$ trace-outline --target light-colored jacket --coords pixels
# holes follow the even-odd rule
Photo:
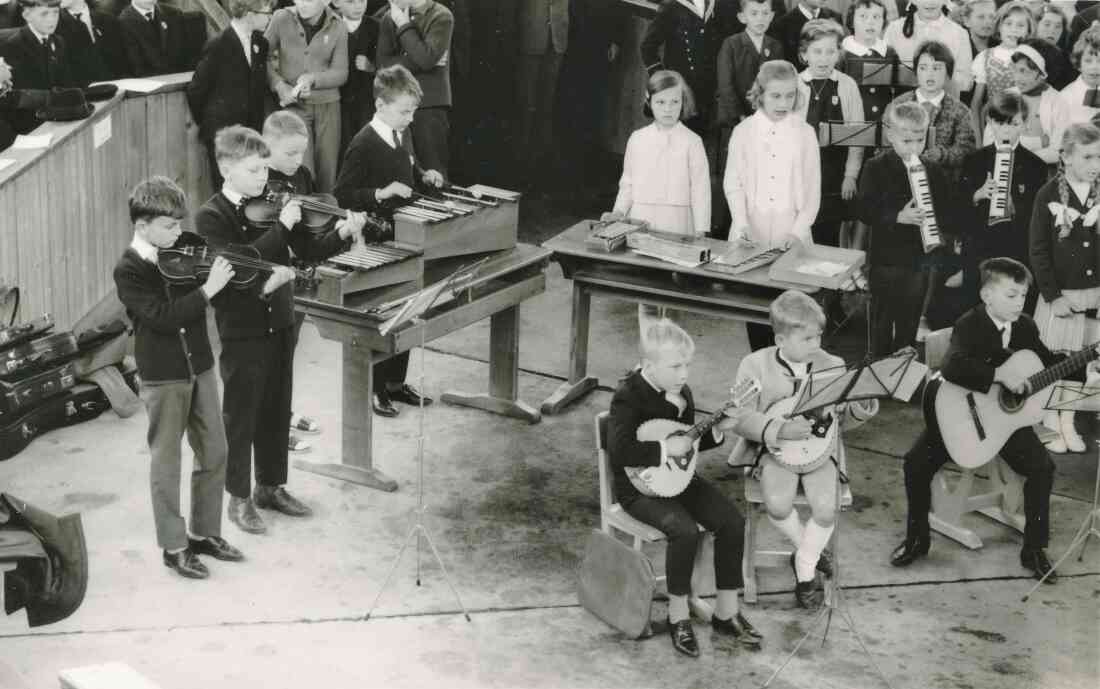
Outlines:
[[[314,74],[314,82],[310,95],[301,100],[308,104],[320,104],[340,101],[339,88],[346,83],[348,75],[347,25],[329,9],[323,10],[322,25],[307,46],[305,33],[295,7],[278,9],[273,15],[265,34],[269,44],[268,81],[278,100],[282,100],[293,88],[302,74]]]
[[[844,119],[847,123],[859,123],[865,121],[862,96],[854,79],[838,70],[834,69],[829,78],[837,82],[837,91]],[[844,176],[854,180],[858,179],[864,155],[864,148],[857,146],[848,147]],[[803,118],[807,116],[811,93],[809,84],[813,78],[808,68],[801,73],[798,88],[801,93],[799,111]]]

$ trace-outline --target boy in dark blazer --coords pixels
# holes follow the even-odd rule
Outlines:
[[[224,389],[223,413],[228,443],[226,489],[230,496],[228,518],[247,533],[262,533],[267,529],[255,507],[273,509],[291,516],[308,516],[313,512],[284,489],[288,476],[287,435],[291,414],[294,344],[294,313],[291,281],[296,275],[288,266],[291,247],[295,255],[307,261],[321,260],[343,249],[345,237],[337,233],[316,237],[307,231],[294,231],[302,213],[298,202],[286,203],[277,220],[268,230],[254,226],[244,218],[243,207],[247,200],[265,193],[271,150],[256,131],[235,124],[220,131],[215,138],[216,157],[224,181],[221,189],[199,209],[194,218],[196,230],[215,250],[230,244],[247,244],[256,249],[264,260],[278,264],[266,281],[261,278],[247,290],[230,290],[214,301],[216,320],[222,346],[219,363]],[[252,491],[252,466],[254,465],[256,486]]]
[[[232,266],[222,257],[216,259],[205,282],[198,287],[167,284],[157,268],[158,251],[173,247],[181,234],[180,220],[187,216],[186,197],[176,184],[165,177],[153,177],[138,184],[130,194],[129,209],[135,235],[113,271],[119,297],[134,324],[135,356],[142,384],[141,396],[148,412],[152,504],[157,537],[165,565],[186,578],[205,579],[210,573],[196,555],[205,554],[224,561],[242,561],[243,555],[221,537],[221,520],[226,461],[226,441],[206,317],[207,307],[235,276]],[[191,479],[190,525],[180,513],[181,443],[185,433],[195,455]]]
[[[76,85],[70,70],[65,41],[57,35],[56,30],[59,20],[59,0],[19,0],[25,24],[0,47],[0,56],[5,57],[13,72],[12,87],[17,90],[48,90],[59,87],[71,87]],[[14,111],[10,119],[13,128],[19,133],[26,133],[34,129],[40,122],[32,109]]]
[[[419,83],[406,68],[397,65],[378,70],[374,84],[376,112],[372,120],[353,138],[333,191],[341,207],[357,211],[369,211],[392,222],[393,208],[402,205],[420,183],[437,187],[443,184],[443,176],[438,170],[423,170],[416,160],[413,138],[409,129],[422,94]],[[409,357],[407,352],[392,357],[375,365],[372,402],[375,414],[392,418],[399,413],[392,403],[396,401],[415,406],[421,402],[422,394],[405,382]],[[432,401],[424,396],[424,405]]]
[[[215,158],[214,139],[218,130],[231,125],[242,125],[258,131],[262,127],[267,89],[267,71],[268,44],[263,35],[270,17],[271,0],[228,0],[225,6],[231,18],[230,25],[219,35],[207,43],[202,57],[187,88],[187,101],[193,119],[199,126],[199,137],[207,149],[215,188],[221,188],[222,180]]]
[[[977,392],[987,393],[995,382],[1020,395],[1030,392],[1026,376],[1005,369],[1004,365],[1012,353],[1023,350],[1033,351],[1047,367],[1058,360],[1041,341],[1036,323],[1022,311],[1031,278],[1026,266],[1012,259],[999,257],[987,260],[981,266],[981,303],[956,320],[941,374],[945,380]],[[1057,578],[1045,553],[1049,532],[1049,503],[1055,465],[1032,427],[1025,427],[1012,434],[998,453],[1015,471],[1025,477],[1024,492],[1025,528],[1020,563],[1038,579],[1049,573],[1045,583],[1054,583]],[[905,457],[904,468],[908,508],[906,539],[892,552],[891,563],[899,567],[908,566],[928,553],[930,546],[929,512],[931,503],[931,484],[936,473],[950,457],[943,443],[934,409],[937,383],[924,396],[926,429]]]
[[[795,65],[800,68],[804,66],[799,50],[801,32],[804,25],[811,19],[830,19],[843,26],[845,21],[838,13],[825,6],[827,0],[802,0],[794,8],[773,22],[769,34],[778,40],[783,47],[784,52]]]
[[[191,67],[187,64],[187,49],[181,11],[169,6],[162,6],[155,0],[132,0],[131,4],[124,8],[119,15],[130,74],[135,77],[143,77],[185,71]]]
[[[640,441],[637,435],[640,426],[653,419],[668,419],[691,425],[695,420],[693,397],[686,382],[695,346],[689,335],[671,321],[664,319],[654,322],[642,335],[643,364],[622,381],[611,401],[607,427],[607,447],[618,502],[631,516],[662,531],[667,536],[666,565],[669,599],[669,628],[674,649],[695,658],[700,654],[688,611],[693,566],[700,537],[699,525],[714,533],[714,567],[718,592],[712,626],[720,634],[732,636],[745,646],[758,649],[763,638],[739,611],[738,590],[743,587],[742,562],[744,543],[744,522],[733,501],[709,481],[696,474],[682,492],[670,498],[642,494],[629,479],[627,468],[659,467],[671,458],[684,457],[693,445],[688,436],[671,436],[662,441]],[[724,430],[733,429],[742,413],[733,411],[699,441],[700,452],[724,443]]]
[[[755,80],[761,64],[766,61],[785,59],[783,48],[777,39],[765,33],[773,17],[772,0],[741,0],[737,19],[745,25],[745,30],[725,39],[718,53],[717,72],[717,108],[716,123],[724,129],[735,127],[742,120],[753,114],[753,108],[748,104],[747,93]],[[723,141],[728,143],[728,133],[723,131]],[[719,150],[726,150],[724,144]]]
[[[1035,196],[1046,180],[1046,163],[1025,147],[1019,145],[1019,138],[1028,114],[1028,103],[1016,92],[1009,90],[994,96],[987,109],[995,142],[970,154],[964,162],[960,186],[960,218],[966,221],[959,224],[964,236],[964,286],[967,300],[972,303],[977,300],[980,286],[979,263],[997,255],[1011,258],[1029,266],[1029,230]],[[998,148],[1011,147],[1012,153],[1008,208],[1003,220],[990,223],[989,216],[990,201],[998,186],[994,176]],[[1025,313],[1032,314],[1039,294],[1033,285],[1025,304]]]
[[[57,33],[65,40],[71,72],[76,83],[82,87],[94,82],[112,80],[127,76],[128,65],[119,22],[116,17],[93,8],[84,0],[62,0],[60,18]]]
[[[341,137],[340,156],[342,160],[352,139],[373,117],[374,111],[373,81],[375,76],[379,30],[379,19],[369,11],[371,5],[365,0],[334,0],[333,6],[346,24],[348,33],[348,80],[340,89],[341,127]]]
[[[381,23],[378,41],[377,65],[380,69],[399,64],[411,72],[420,85],[423,95],[411,125],[411,131],[415,140],[417,157],[429,169],[437,170],[446,176],[449,159],[449,113],[452,102],[450,74],[451,44],[454,26],[454,16],[445,6],[434,0],[393,0]]]

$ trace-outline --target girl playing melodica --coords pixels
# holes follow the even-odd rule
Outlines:
[[[731,136],[723,188],[732,214],[731,241],[746,241],[765,247],[784,247],[795,241],[813,244],[811,229],[819,210],[821,191],[820,155],[817,137],[812,127],[797,114],[800,108],[799,77],[793,65],[784,59],[764,62],[749,93],[749,101],[756,109],[753,115],[736,126]],[[753,351],[774,344],[774,334],[768,325],[747,323],[749,343]]]
[[[985,119],[984,107],[993,97],[1008,88],[1014,86],[1012,57],[1017,46],[1034,33],[1034,18],[1027,6],[1022,0],[1015,0],[1002,6],[996,14],[995,35],[1000,39],[998,44],[983,51],[974,58],[972,69],[974,81],[974,89],[970,106],[976,134],[981,134],[985,127]]]
[[[602,221],[615,221],[627,218],[646,222],[654,229],[670,233],[701,237],[709,231],[711,212],[711,194],[709,168],[702,139],[683,124],[683,120],[690,118],[696,113],[691,92],[680,73],[669,70],[659,70],[648,79],[646,105],[653,117],[653,123],[633,132],[627,143],[619,192],[611,212],[603,214]],[[656,316],[657,308],[642,304],[639,308],[639,323],[643,334],[650,319]]]
[[[1100,129],[1089,122],[1069,125],[1061,140],[1061,164],[1058,173],[1039,190],[1035,199],[1030,229],[1030,258],[1040,296],[1035,319],[1043,342],[1054,352],[1076,350],[1100,338],[1100,321],[1086,317],[1085,311],[1100,307],[1100,258],[1095,244],[1100,223]],[[1085,443],[1074,427],[1074,411],[1054,411],[1047,414],[1043,424],[1060,434],[1046,445],[1054,453],[1086,451]]]

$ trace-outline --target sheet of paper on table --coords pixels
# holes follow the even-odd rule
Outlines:
[[[52,134],[43,134],[39,135],[18,135],[10,148],[17,150],[24,150],[45,148],[49,146],[52,140]]]
[[[812,261],[801,264],[798,268],[798,272],[824,277],[833,277],[841,274],[848,270],[848,266],[842,263],[821,260],[823,261]]]

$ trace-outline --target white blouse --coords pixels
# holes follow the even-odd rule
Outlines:
[[[801,116],[792,113],[775,123],[760,110],[736,126],[731,136],[724,182],[724,189],[732,214],[731,240],[743,231],[749,239],[769,247],[782,246],[791,237],[812,245],[811,227],[819,210],[821,189],[819,144],[813,129]]]
[[[654,123],[632,132],[626,147],[623,172],[613,210],[634,219],[645,220],[656,229],[679,234],[705,234],[710,230],[711,196],[709,168],[703,143],[700,137],[680,122],[665,132]]]
[[[1088,123],[1094,115],[1100,113],[1100,109],[1083,105],[1084,99],[1089,87],[1079,76],[1075,81],[1065,87],[1058,95],[1059,106],[1056,113],[1051,142],[1052,146],[1059,147],[1064,133],[1071,124],[1082,123]]]

